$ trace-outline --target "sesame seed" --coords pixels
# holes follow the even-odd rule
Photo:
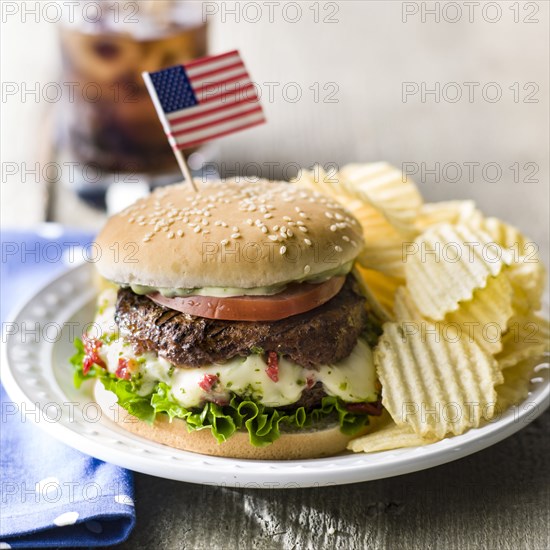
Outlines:
[[[269,235],[268,238],[273,241],[277,241],[278,239],[277,235]]]
[[[300,213],[301,210],[300,207],[296,206],[295,209],[296,212]]]
[[[207,219],[203,219],[202,221],[202,225],[207,226],[209,225],[209,221]]]
[[[284,255],[285,254],[287,250],[286,245],[285,247],[284,245],[280,247],[279,251],[281,255]]]
[[[239,230],[240,229],[236,226],[233,226],[232,229],[233,232],[238,232]]]
[[[351,240],[351,243],[353,247],[356,247],[357,245],[357,243],[353,240]]]
[[[294,236],[293,235],[293,231],[291,229],[287,229],[287,235],[290,237]]]
[[[335,251],[340,252],[344,251],[343,250],[342,247],[338,246],[337,244],[334,248],[335,248]]]
[[[253,220],[249,218],[249,219],[246,220],[246,223],[250,226],[252,226],[254,222],[253,221]]]
[[[279,230],[280,226],[278,225],[274,225],[272,228],[273,232],[274,230],[275,232]]]
[[[338,227],[334,224],[330,226],[330,231],[335,232],[336,232],[338,228],[336,228]]]
[[[344,217],[339,213],[335,213],[335,215],[336,219],[340,221],[344,219]]]
[[[299,226],[303,226],[304,224],[304,222],[300,220],[295,223]]]
[[[327,211],[326,213],[325,211],[325,216],[330,219],[334,219],[332,218],[334,217],[332,213]]]
[[[142,221],[137,224],[140,226],[145,226],[146,224],[146,223]]]
[[[305,265],[304,268],[304,273],[307,274],[311,271],[311,267],[309,265]]]
[[[241,234],[237,232],[236,232],[232,234],[231,233],[231,238],[236,239],[240,238],[241,236]]]
[[[264,214],[264,218],[266,219],[270,219],[274,216],[272,214],[268,213],[266,214]]]
[[[201,226],[197,226],[194,228],[194,232],[197,233],[201,232]]]
[[[177,234],[179,237],[183,237],[184,233],[183,230],[179,229],[178,231],[177,229]]]
[[[307,218],[307,214],[306,216],[305,212],[301,212],[299,213],[300,217]]]
[[[135,222],[135,218],[132,217],[128,219],[129,224],[130,223],[134,223]]]
[[[292,227],[296,226],[296,223],[292,221],[290,221],[289,220],[288,225]]]
[[[223,239],[222,241],[221,239],[221,245],[225,247],[226,245],[227,247],[228,241],[227,239]]]
[[[307,227],[303,226],[299,226],[300,231],[305,232],[303,233],[307,233],[308,231]]]
[[[176,236],[175,235],[173,231],[172,233],[171,231],[167,233],[167,238],[172,239]]]
[[[283,220],[288,221],[286,222],[293,220],[288,216],[283,216]]]
[[[342,235],[342,240],[347,241],[345,242],[350,242],[350,238],[346,235],[344,235],[343,237]]]
[[[265,234],[266,233],[268,233],[268,229],[265,225],[261,227],[261,231]]]
[[[306,238],[305,240],[304,238],[304,243],[308,246],[312,246],[312,244],[311,240]]]
[[[142,239],[144,243],[145,242],[149,242],[151,239],[147,237],[146,237]]]

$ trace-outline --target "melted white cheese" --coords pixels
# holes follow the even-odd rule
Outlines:
[[[139,393],[144,396],[151,392],[157,382],[161,381],[170,386],[174,400],[186,408],[196,407],[207,401],[228,401],[232,392],[243,397],[250,397],[264,405],[273,407],[288,405],[298,401],[305,387],[321,381],[327,394],[339,397],[348,402],[376,401],[377,397],[376,390],[376,375],[372,352],[367,343],[360,339],[352,352],[347,358],[332,365],[321,366],[318,370],[306,369],[279,356],[278,381],[272,380],[266,371],[267,365],[262,355],[255,354],[234,358],[224,363],[198,368],[177,368],[153,352],[136,355],[131,345],[115,334],[112,329],[114,306],[106,303],[96,321],[109,335],[99,352],[111,373],[116,373],[119,358],[134,359],[137,363],[133,375],[139,373],[142,383]],[[218,379],[210,392],[200,387],[205,375],[215,375]]]

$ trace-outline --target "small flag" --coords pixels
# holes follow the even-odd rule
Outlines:
[[[173,148],[181,150],[248,128],[264,123],[265,119],[258,95],[238,51],[232,51],[224,54],[198,59],[185,64],[150,73],[142,73],[166,133]]]

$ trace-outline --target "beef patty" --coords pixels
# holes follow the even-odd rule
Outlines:
[[[267,351],[275,351],[297,364],[307,368],[315,368],[321,365],[334,363],[348,356],[356,345],[358,337],[368,324],[364,297],[360,294],[358,282],[349,274],[340,292],[325,304],[311,311],[274,322],[256,322],[213,320],[182,313],[156,304],[145,296],[138,295],[128,289],[121,288],[118,292],[115,319],[122,336],[134,345],[137,351],[154,351],[177,367],[198,367],[227,361],[233,357],[249,355],[252,348],[257,347]]]

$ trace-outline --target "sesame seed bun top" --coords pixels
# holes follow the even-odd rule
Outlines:
[[[196,193],[186,183],[161,188],[110,218],[96,240],[102,252],[96,266],[102,276],[120,284],[132,284],[163,288],[234,287],[239,288],[263,287],[311,278],[329,270],[334,270],[356,258],[363,245],[360,223],[337,202],[316,192],[298,188],[288,183],[262,180],[255,182],[230,181],[196,182],[200,192]]]

